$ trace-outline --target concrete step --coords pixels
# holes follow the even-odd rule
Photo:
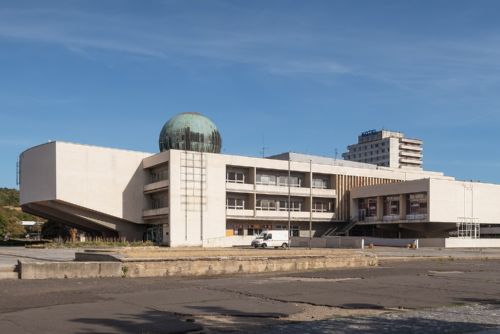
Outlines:
[[[7,272],[13,272],[17,270],[17,265],[9,265],[7,266],[0,266],[0,273]]]
[[[19,279],[19,274],[16,272],[10,271],[12,272],[0,272],[0,280],[5,279]]]

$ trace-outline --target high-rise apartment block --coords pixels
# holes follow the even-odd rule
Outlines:
[[[406,138],[404,134],[400,132],[382,130],[378,131],[374,130],[370,130],[362,133],[358,137],[358,144],[348,145],[348,151],[342,155],[345,160],[367,163],[394,168],[405,168],[422,169],[422,162],[423,140]]]

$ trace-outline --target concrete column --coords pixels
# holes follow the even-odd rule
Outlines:
[[[256,217],[256,193],[252,193],[254,194],[250,194],[251,199],[252,197],[253,207],[252,205],[253,212],[253,216]]]
[[[400,197],[400,219],[402,220],[406,220],[406,194],[401,194]]]
[[[383,196],[377,196],[377,219],[378,221],[382,221],[383,219]]]
[[[308,172],[304,173],[303,185],[301,186],[308,188],[312,186],[312,173]]]
[[[251,166],[249,174],[249,179],[248,181],[249,183],[254,185],[254,189],[255,191],[256,177],[256,168]]]

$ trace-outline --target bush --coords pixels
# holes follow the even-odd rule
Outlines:
[[[16,237],[24,237],[26,233],[26,231],[24,227],[20,224],[20,220],[14,217],[6,217],[1,211],[0,213],[0,236],[5,237],[3,236]]]
[[[154,242],[148,241],[132,241],[132,242],[117,238],[95,238],[81,242],[72,242],[69,240],[62,240],[53,242],[47,245],[47,247],[52,248],[103,248],[126,247],[140,247],[155,246]]]
[[[0,189],[0,206],[19,206],[19,192],[17,189],[1,188]]]

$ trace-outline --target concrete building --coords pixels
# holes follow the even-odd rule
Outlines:
[[[383,166],[395,168],[407,168],[422,169],[422,148],[423,142],[418,139],[414,139],[406,138],[403,133],[384,130],[378,131],[374,130],[364,132],[358,136],[358,144],[348,145],[348,151],[342,154],[343,158],[347,160],[375,164],[379,166]]]
[[[387,237],[439,237],[450,231],[455,231],[463,237],[478,237],[480,225],[486,226],[491,225],[500,227],[500,208],[497,204],[500,197],[500,185],[475,182],[458,181],[446,179],[429,178],[390,184],[358,187],[351,190],[351,218],[357,221],[356,229],[365,235],[373,235]],[[484,232],[488,235],[492,227],[487,227]]]
[[[414,226],[415,233],[434,235],[456,230],[457,217],[471,217],[484,224],[500,224],[500,210],[493,202],[500,197],[500,186],[490,184],[487,192],[474,192],[475,213],[459,211],[470,203],[451,199],[446,192],[463,190],[460,183],[441,173],[412,169],[392,168],[290,152],[266,158],[219,154],[221,139],[215,126],[201,115],[182,113],[175,126],[167,124],[170,130],[161,132],[160,141],[160,153],[147,153],[61,142],[51,142],[28,149],[20,156],[20,181],[21,205],[24,211],[105,236],[122,237],[132,240],[151,239],[170,246],[218,246],[244,242],[264,229],[288,229],[289,222],[292,236],[315,236],[345,234],[351,229],[357,233],[385,231],[390,222],[396,234],[410,231],[403,224]],[[387,207],[390,211],[393,197],[398,200],[400,210],[382,214],[385,202],[389,202]],[[373,213],[373,197],[377,209]],[[422,204],[417,211],[415,201]],[[417,228],[417,222],[426,228]],[[484,189],[481,183],[477,189]]]

